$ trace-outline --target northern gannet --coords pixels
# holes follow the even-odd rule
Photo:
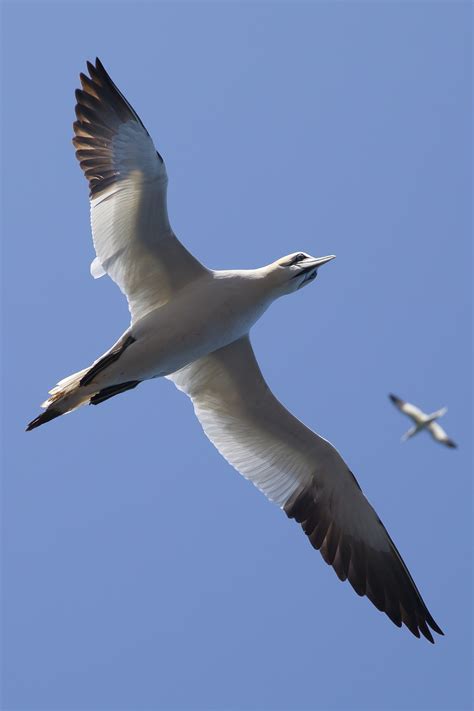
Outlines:
[[[176,238],[168,220],[166,201],[167,175],[165,165],[141,120],[107,74],[100,60],[88,65],[89,76],[81,75],[82,88],[76,91],[77,100],[74,144],[80,165],[89,181],[93,240],[97,256],[90,268],[95,278],[108,274],[127,297],[132,323],[111,349],[87,368],[62,380],[51,392],[42,413],[27,426],[29,430],[87,403],[96,405],[151,378],[165,376],[190,397],[203,430],[225,459],[298,523],[341,580],[348,579],[358,595],[365,595],[399,627],[404,623],[414,635],[434,641],[429,628],[443,634],[429,612],[391,538],[337,450],[288,412],[270,391],[259,368],[249,338],[249,330],[275,299],[304,287],[316,279],[318,268],[333,259],[333,255],[317,258],[298,251],[259,269],[215,271],[203,267]]]
[[[458,447],[448,436],[441,426],[435,421],[447,412],[447,406],[430,414],[425,413],[417,407],[399,398],[392,394],[388,394],[390,399],[401,412],[411,418],[415,425],[408,430],[400,440],[405,441],[412,437],[423,430],[427,430],[435,440],[448,447],[453,448]]]

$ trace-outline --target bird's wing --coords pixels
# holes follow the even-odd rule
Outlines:
[[[434,439],[448,447],[452,448],[456,448],[457,446],[448,436],[444,430],[437,422],[433,421],[427,427],[431,434]]]
[[[421,410],[414,405],[403,400],[390,393],[389,398],[400,411],[409,417],[418,424],[422,423],[427,417]]]
[[[422,634],[433,642],[429,627],[442,634],[426,607],[405,565],[382,523],[362,492],[356,480],[339,454],[331,444],[310,430],[283,407],[267,386],[257,363],[248,336],[196,361],[168,377],[192,399],[195,412],[206,434],[226,460],[255,485],[272,501],[281,507],[289,517],[300,523],[313,546],[320,551],[325,561],[332,566],[341,580],[348,579],[358,595],[367,595],[378,609],[384,611],[398,627],[403,623],[418,637]]]
[[[168,179],[164,162],[139,117],[112,81],[98,59],[95,65],[87,64],[90,77],[80,74],[82,88],[76,91],[76,112],[77,120],[74,124],[76,155],[89,183],[93,240],[97,257],[90,266],[94,278],[107,273],[127,297],[133,322],[168,301],[173,293],[206,271],[175,237],[168,221],[166,195]]]

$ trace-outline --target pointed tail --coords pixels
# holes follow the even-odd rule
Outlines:
[[[97,405],[121,393],[134,388],[139,384],[140,380],[129,381],[108,386],[101,389],[92,384],[82,384],[84,375],[88,370],[87,369],[74,374],[63,380],[49,392],[51,397],[41,405],[46,410],[27,425],[26,432],[34,429],[57,417],[70,412],[85,404]]]
[[[418,431],[418,427],[414,426],[409,429],[403,436],[402,434],[401,441],[403,442],[414,436]]]
[[[57,417],[72,411],[84,404],[87,404],[94,393],[93,388],[81,387],[80,384],[81,379],[88,369],[85,369],[81,371],[73,374],[62,380],[49,392],[50,396],[40,407],[46,408],[44,412],[30,422],[26,427],[26,431],[30,431]]]

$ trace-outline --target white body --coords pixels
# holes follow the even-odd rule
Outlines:
[[[136,340],[111,367],[96,377],[105,379],[96,381],[109,384],[123,382],[123,378],[140,380],[168,375],[191,362],[236,340],[248,332],[270,304],[272,300],[261,274],[265,270],[245,271],[208,272],[178,293],[172,301],[149,313],[131,327],[131,334]]]
[[[77,90],[75,137],[76,153],[90,185],[92,230],[96,256],[90,270],[95,279],[107,274],[127,296],[132,324],[112,348],[89,367],[64,379],[52,390],[41,414],[27,426],[31,430],[86,403],[96,405],[151,378],[166,376],[190,398],[203,430],[225,459],[302,526],[311,543],[334,568],[341,581],[348,579],[359,595],[365,595],[397,625],[405,624],[415,635],[434,640],[428,626],[440,634],[393,542],[336,448],[289,413],[270,391],[258,366],[247,334],[273,300],[309,284],[316,276],[318,268],[334,257],[315,258],[300,251],[255,270],[208,271],[178,241],[170,226],[166,206],[167,175],[164,163],[141,121],[97,60],[95,66],[88,64],[90,78],[81,74],[82,90]]]
[[[447,412],[447,408],[444,407],[430,414],[425,413],[416,406],[397,397],[392,394],[388,396],[397,408],[414,422],[414,426],[409,429],[401,438],[402,442],[406,441],[423,430],[426,430],[438,442],[448,447],[452,448],[456,447],[455,443],[451,440],[436,420],[441,417]]]

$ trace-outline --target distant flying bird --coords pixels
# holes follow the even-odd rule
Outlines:
[[[87,403],[96,405],[151,378],[165,376],[190,397],[205,433],[225,459],[298,523],[341,580],[348,579],[358,595],[365,595],[399,627],[404,623],[414,635],[434,641],[429,628],[443,634],[429,612],[395,546],[343,459],[332,445],[306,427],[283,407],[270,391],[259,368],[249,338],[249,330],[275,299],[309,285],[317,276],[318,268],[335,258],[330,256],[316,258],[298,251],[259,269],[214,271],[203,266],[180,244],[169,224],[166,203],[167,176],[165,166],[141,120],[111,80],[98,58],[95,65],[88,63],[89,78],[81,74],[82,89],[76,92],[77,100],[74,145],[81,166],[89,182],[93,239],[97,256],[90,267],[94,278],[107,273],[127,296],[132,324],[111,348],[90,366],[58,383],[43,406],[46,410],[28,425],[29,430]]]
[[[428,430],[434,439],[444,445],[451,448],[456,448],[457,446],[448,436],[441,426],[435,421],[447,412],[446,406],[431,414],[426,414],[415,406],[389,393],[389,397],[396,407],[404,414],[411,418],[415,425],[408,430],[402,437],[402,442],[407,440],[423,430]]]

